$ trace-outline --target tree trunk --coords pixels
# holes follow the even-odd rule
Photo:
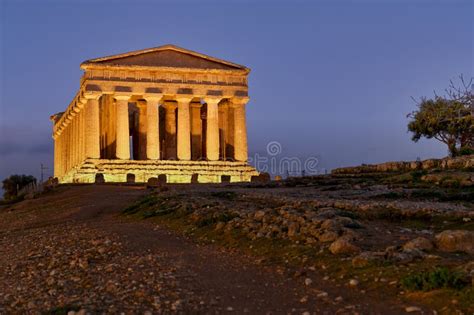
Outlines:
[[[450,156],[453,157],[457,156],[458,150],[457,152],[456,144],[456,140],[454,139],[449,139],[447,145],[448,145],[449,153],[450,151]]]

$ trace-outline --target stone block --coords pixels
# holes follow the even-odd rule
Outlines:
[[[229,175],[221,175],[221,183],[230,183],[231,181],[231,176]]]
[[[265,183],[271,181],[271,177],[269,173],[263,172],[262,173],[261,172],[259,176],[260,182],[261,182]]]
[[[135,183],[135,174],[128,173],[126,176],[126,182],[129,183]]]
[[[95,174],[95,182],[96,184],[100,184],[105,183],[104,175],[102,173],[99,173]]]
[[[157,177],[152,177],[148,179],[147,183],[147,187],[157,187],[159,186],[159,182]]]
[[[161,184],[166,184],[167,182],[167,175],[165,174],[162,174],[158,175],[158,183]]]

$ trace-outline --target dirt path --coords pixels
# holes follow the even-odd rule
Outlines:
[[[296,276],[284,268],[276,266],[262,266],[255,258],[228,251],[212,245],[201,245],[156,225],[145,222],[130,221],[118,215],[121,210],[144,194],[145,190],[139,187],[113,186],[96,186],[64,187],[58,191],[38,199],[26,201],[11,208],[0,210],[0,314],[26,311],[46,311],[61,307],[77,309],[83,308],[92,313],[125,311],[131,313],[150,311],[154,313],[182,312],[187,313],[218,313],[227,312],[261,314],[313,313],[324,314],[364,312],[391,314],[400,313],[401,309],[395,302],[378,300],[369,303],[363,292],[359,292],[325,282],[317,271],[310,275]],[[313,284],[305,285],[305,279],[311,279]]]

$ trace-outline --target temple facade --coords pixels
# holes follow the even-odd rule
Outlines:
[[[106,182],[146,182],[151,178],[166,175],[167,182],[184,183],[193,182],[250,181],[252,176],[257,176],[258,172],[247,163],[247,138],[245,109],[248,99],[247,76],[251,70],[246,67],[171,45],[159,47],[89,60],[82,63],[80,68],[84,70],[79,89],[66,111],[52,115],[54,147],[54,175],[62,183],[94,183],[99,176]]]

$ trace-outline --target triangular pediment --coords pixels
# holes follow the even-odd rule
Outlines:
[[[121,54],[84,61],[81,66],[99,65],[114,66],[122,66],[126,67],[130,66],[147,67],[189,68],[200,69],[236,70],[244,70],[248,71],[249,69],[243,66],[226,61],[172,45],[167,45],[158,47]]]

